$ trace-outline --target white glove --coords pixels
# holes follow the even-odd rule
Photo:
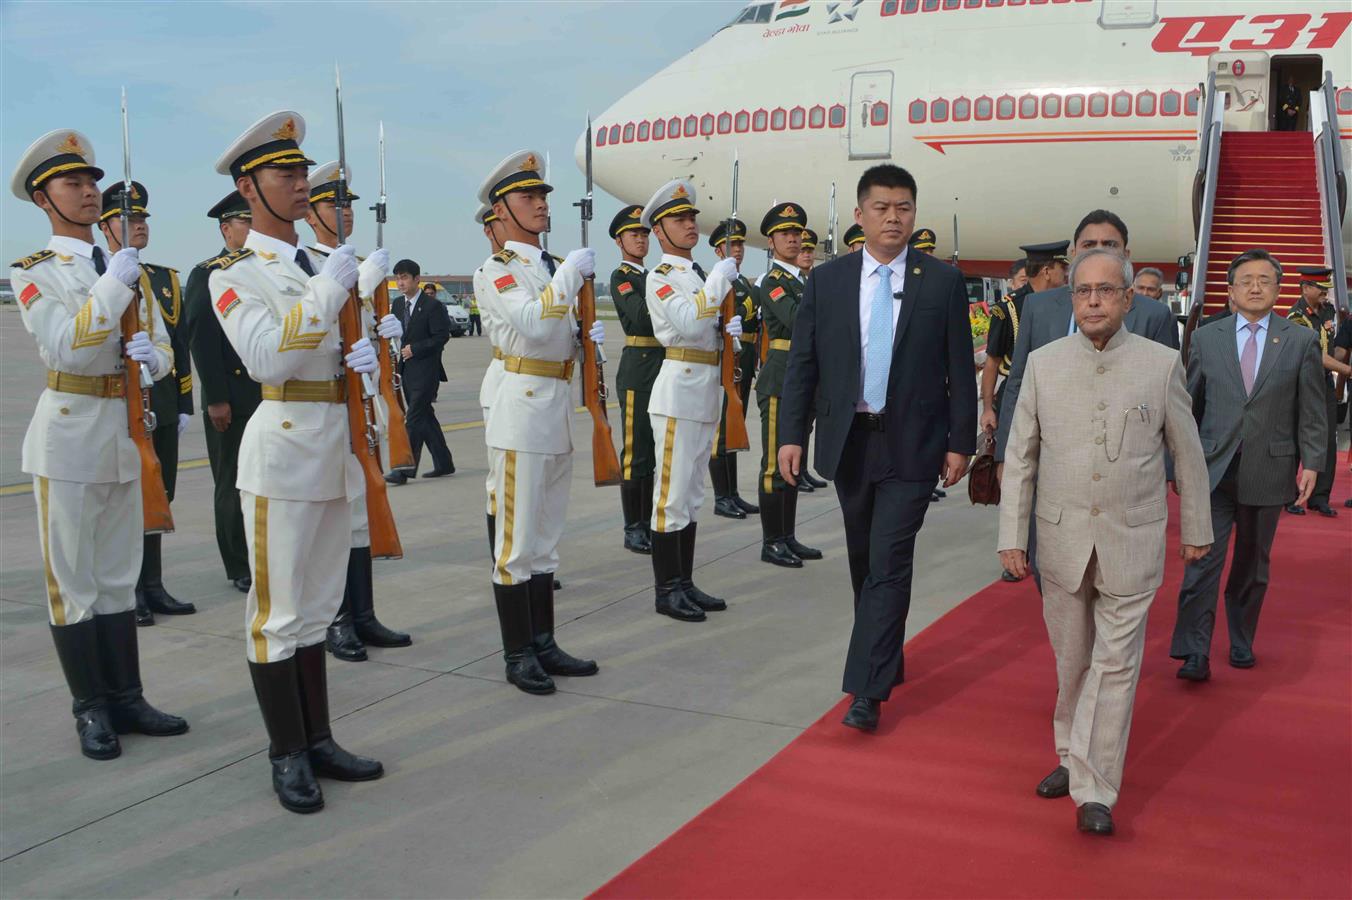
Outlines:
[[[595,270],[595,251],[590,248],[580,248],[569,253],[565,259],[564,265],[573,267],[585,278],[591,277]]]
[[[390,257],[388,249],[384,248],[380,248],[371,253],[363,262],[362,266],[370,271],[379,273],[379,277],[384,277],[388,276],[390,265],[389,259]]]
[[[737,264],[735,260],[731,258],[725,258],[714,265],[709,275],[709,278],[718,277],[730,283],[736,279],[738,274]]]
[[[140,276],[139,253],[135,248],[128,247],[118,251],[111,258],[105,272],[126,286],[130,287],[138,281]]]
[[[387,279],[389,266],[389,255],[387,250],[383,248],[376,251],[360,263],[358,270],[358,287],[359,295],[364,298],[372,297],[377,289]]]
[[[363,338],[351,345],[350,351],[345,357],[345,364],[350,368],[362,374],[370,374],[376,371],[378,367],[376,351],[368,338]]]
[[[604,343],[605,339],[605,328],[603,322],[598,319],[593,324],[588,334],[588,338],[595,344],[600,345]]]
[[[155,348],[146,331],[137,331],[125,346],[125,355],[134,361],[149,365],[153,373],[157,362]]]
[[[403,334],[403,329],[399,319],[392,314],[387,314],[377,323],[377,333],[380,338],[390,340],[397,340],[402,338]]]
[[[344,244],[327,257],[319,274],[329,277],[336,281],[346,290],[350,290],[356,285],[358,274],[358,265],[355,258],[355,251],[351,244]]]
[[[742,320],[741,316],[732,316],[726,323],[723,330],[730,336],[734,338],[740,338],[743,332],[742,325]]]
[[[191,418],[188,414],[183,413],[179,413],[177,419],[177,434],[181,436],[187,428]]]

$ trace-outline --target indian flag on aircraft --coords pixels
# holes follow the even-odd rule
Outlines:
[[[786,19],[803,15],[809,12],[810,6],[809,0],[781,0],[777,7],[775,15],[775,21]]]

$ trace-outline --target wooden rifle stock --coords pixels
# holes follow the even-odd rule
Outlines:
[[[1189,355],[1191,336],[1200,323],[1204,312],[1205,293],[1193,303],[1186,321],[1181,342],[1181,359],[1186,367]]]
[[[596,304],[593,279],[587,278],[580,289],[578,300],[578,313],[582,334],[582,376],[583,402],[593,420],[593,445],[592,449],[595,486],[617,485],[622,479],[622,473],[606,411],[607,392],[597,346],[588,336],[596,320]]]
[[[726,397],[726,406],[724,442],[727,451],[749,450],[749,438],[746,428],[744,408],[739,388],[741,374],[739,355],[735,350],[736,344],[735,339],[724,331],[721,361],[721,381]],[[720,324],[726,324],[735,314],[735,290],[730,289],[722,301]]]
[[[174,532],[174,523],[165,485],[161,465],[154,448],[151,435],[152,408],[151,389],[141,385],[141,364],[124,356],[124,394],[127,406],[129,434],[136,446],[141,464],[140,482],[143,506],[143,526],[145,534],[161,534]],[[136,333],[142,330],[139,313],[141,298],[139,289],[133,288],[135,295],[120,318],[124,348]],[[155,302],[153,298],[146,302]]]
[[[402,549],[387,494],[379,457],[379,444],[375,428],[376,418],[372,398],[365,396],[362,374],[349,367],[344,367],[344,376],[351,448],[363,471],[365,486],[365,500],[371,544],[370,549],[372,558],[402,559]],[[354,289],[339,313],[339,325],[343,352],[363,337],[359,297]]]
[[[396,384],[397,370],[396,352],[389,339],[379,338],[378,342],[379,374],[379,390],[388,410],[388,447],[389,465],[391,469],[411,469],[416,466],[405,422],[406,406],[402,392]],[[373,294],[374,314],[378,322],[390,313],[391,307],[387,285],[383,279]]]

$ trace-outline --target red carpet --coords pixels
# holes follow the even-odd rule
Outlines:
[[[1352,511],[1340,507],[1352,488],[1344,471],[1334,492],[1339,519],[1283,514],[1274,549],[1272,581],[1256,641],[1257,668],[1245,671],[1229,668],[1223,613],[1213,642],[1213,679],[1201,686],[1178,681],[1167,650],[1182,567],[1175,556],[1154,604],[1114,838],[1094,838],[1075,832],[1072,800],[1041,800],[1032,788],[1055,763],[1050,727],[1055,688],[1053,662],[1034,587],[997,583],[970,598],[907,644],[908,683],[894,692],[876,736],[840,727],[842,702],[752,776],[598,891],[596,897],[1349,897],[1352,888]],[[1177,530],[1170,527],[1170,552],[1177,552]]]

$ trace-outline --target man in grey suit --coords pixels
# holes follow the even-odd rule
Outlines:
[[[1212,540],[1206,466],[1178,353],[1127,331],[1123,324],[1130,301],[1131,263],[1112,250],[1094,250],[1078,255],[1070,271],[1078,333],[1058,339],[1029,356],[1024,390],[1014,413],[1002,488],[999,549],[1004,567],[1016,575],[1025,573],[1028,521],[1034,511],[1043,532],[1043,614],[1056,658],[1058,692],[1052,728],[1059,764],[1036,788],[1045,799],[1070,795],[1077,807],[1077,828],[1096,835],[1113,833],[1111,809],[1118,798],[1149,608],[1163,577],[1168,513],[1164,472],[1165,449],[1173,453],[1180,496],[1181,556],[1186,560],[1201,559]]]
[[[1324,461],[1327,426],[1322,362],[1316,333],[1273,313],[1282,281],[1282,265],[1265,250],[1254,249],[1235,257],[1228,269],[1229,298],[1235,314],[1194,331],[1187,363],[1188,384],[1210,476],[1212,526],[1216,540],[1210,553],[1187,567],[1178,600],[1178,616],[1172,640],[1171,657],[1185,661],[1177,677],[1200,682],[1210,678],[1209,656],[1219,585],[1232,530],[1235,536],[1235,556],[1225,590],[1231,666],[1247,669],[1255,664],[1252,645],[1269,577],[1270,550],[1283,505],[1308,499]],[[1304,466],[1297,480],[1297,463]]]

